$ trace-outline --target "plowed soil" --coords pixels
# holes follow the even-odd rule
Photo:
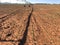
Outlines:
[[[27,5],[25,6],[23,5],[0,5],[0,45],[60,45],[60,5],[29,5],[31,6]]]

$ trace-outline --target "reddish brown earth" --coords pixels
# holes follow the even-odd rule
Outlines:
[[[24,7],[24,5],[0,5],[0,45],[60,45],[60,5],[31,5],[30,7],[28,6]]]

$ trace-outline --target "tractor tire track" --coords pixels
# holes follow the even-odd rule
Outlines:
[[[42,29],[45,33],[46,31],[47,37],[49,37],[49,39],[53,45],[55,45],[55,43],[53,39],[52,40],[53,36],[52,38],[51,36],[48,32],[46,29],[45,31],[43,26]],[[38,19],[42,21],[41,23],[44,23],[44,20],[41,20],[43,19],[39,17],[41,16],[34,16],[32,17],[37,18],[35,17],[40,18]],[[37,20],[37,25],[38,23],[40,28],[41,26],[41,24],[40,25],[38,21]],[[50,36],[49,36],[49,35],[50,35]]]
[[[15,15],[20,12],[20,9],[18,9],[5,16],[0,18],[0,23],[4,22],[5,21],[9,18]]]
[[[55,30],[52,30],[50,32],[47,30],[46,31],[49,35],[52,41],[52,43],[54,43],[54,45],[56,45],[57,43],[56,41],[57,41],[57,38],[55,36],[52,35],[52,32],[57,33],[58,30],[55,29]],[[48,22],[46,20],[40,17],[40,15],[39,16],[40,18],[41,18],[41,20],[44,20],[42,21],[44,23],[46,22],[47,25],[49,26],[50,25],[52,26],[53,25],[54,28],[54,24],[53,23],[52,24]],[[45,27],[43,27],[45,29]],[[51,32],[51,33],[50,33]]]

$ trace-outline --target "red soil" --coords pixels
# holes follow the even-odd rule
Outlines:
[[[26,6],[28,7],[24,7],[23,5],[5,5],[7,6],[0,5],[0,45],[60,45],[60,7],[59,9],[60,5],[34,5],[30,7]]]

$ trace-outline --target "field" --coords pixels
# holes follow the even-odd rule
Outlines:
[[[22,5],[17,4],[19,5],[16,4],[10,5],[1,4],[0,7],[0,45],[60,45],[60,5],[41,5],[43,4],[39,5],[35,4],[36,5],[29,5],[31,6],[27,5],[26,6]]]

